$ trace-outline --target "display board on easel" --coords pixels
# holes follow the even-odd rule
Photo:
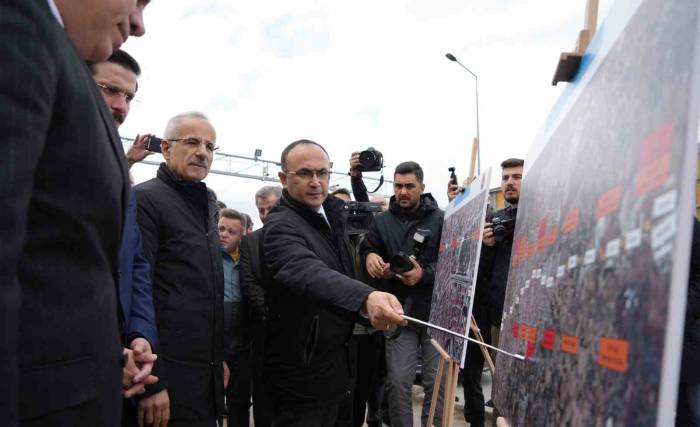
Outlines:
[[[699,37],[700,3],[696,0],[618,0],[589,46],[573,83],[565,91],[527,157],[512,254],[500,344],[507,351],[526,353],[525,363],[498,357],[494,389],[496,406],[510,425],[569,426],[662,426],[673,425],[679,370],[690,244],[700,89]]]
[[[431,306],[430,323],[452,331],[468,334],[480,253],[488,194],[490,175],[490,169],[470,183],[446,208],[433,289]],[[437,330],[430,330],[429,333],[454,360],[463,368],[466,353],[467,341]]]

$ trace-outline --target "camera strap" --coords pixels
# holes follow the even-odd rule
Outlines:
[[[381,175],[378,186],[372,191],[368,191],[368,194],[373,194],[377,192],[382,186],[384,183],[384,181],[383,170]]]

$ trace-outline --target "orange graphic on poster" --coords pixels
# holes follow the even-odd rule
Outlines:
[[[530,243],[527,243],[527,254],[528,258],[532,258],[530,257],[534,256],[535,250],[535,245]]]
[[[529,329],[527,338],[529,342],[535,342],[537,337],[537,328],[531,326]]]
[[[439,248],[439,253],[440,253],[444,252],[445,248],[445,245],[442,243],[440,243]]]
[[[596,211],[596,219],[599,219],[611,213],[616,211],[619,207],[623,190],[623,186],[616,186],[602,195],[598,200]]]
[[[672,151],[674,122],[669,122],[649,136],[642,144],[639,161],[639,170],[636,189],[638,195],[643,195],[661,186],[665,183],[669,176]]]
[[[524,341],[527,340],[528,335],[529,331],[529,326],[527,325],[521,324],[520,329],[520,339]]]
[[[561,343],[561,351],[572,354],[577,354],[579,349],[579,338],[574,336],[568,336],[564,335],[566,336],[562,336]]]
[[[552,228],[547,235],[546,242],[546,246],[550,246],[555,244],[558,236],[558,232],[556,228]]]
[[[571,233],[573,231],[578,227],[579,222],[580,212],[579,208],[575,208],[568,212],[565,218],[562,233],[565,234]]]
[[[629,343],[628,341],[606,337],[601,338],[599,343],[598,364],[604,367],[623,373],[627,371],[628,367]]]

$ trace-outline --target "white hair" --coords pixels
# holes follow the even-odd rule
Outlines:
[[[182,120],[188,118],[195,118],[204,120],[209,121],[207,116],[201,112],[197,111],[191,111],[187,112],[181,113],[171,118],[168,122],[165,129],[164,134],[164,139],[174,139],[178,137],[179,125]]]

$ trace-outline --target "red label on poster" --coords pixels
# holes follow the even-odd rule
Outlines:
[[[565,218],[562,233],[567,234],[575,230],[579,223],[580,210],[577,208],[570,210]]]
[[[530,258],[534,255],[535,249],[535,245],[530,243],[527,243],[527,254],[528,258]]]
[[[599,343],[598,365],[623,373],[627,371],[628,367],[628,363],[629,345],[628,341],[605,337],[602,337]]]
[[[471,240],[476,241],[478,241],[480,237],[481,233],[481,230],[477,228],[471,234]]]
[[[455,239],[454,238],[451,242],[451,246],[453,249],[457,249],[459,246],[459,244],[457,240]]]
[[[512,333],[513,337],[517,339],[519,335],[519,324],[515,323],[513,324],[512,325]]]
[[[562,336],[561,345],[561,351],[572,354],[577,354],[579,349],[579,338],[572,336]]]
[[[640,161],[639,163],[640,169],[650,165],[659,158],[671,153],[673,141],[673,122],[668,122],[668,123],[652,134],[642,143],[642,147],[640,151]]]
[[[534,341],[529,341],[526,347],[526,351],[525,356],[528,360],[529,359],[533,358],[535,354],[535,350],[536,346]]]
[[[670,172],[671,154],[669,153],[657,159],[648,165],[641,168],[638,175],[636,189],[637,195],[641,196],[664,185],[668,178]]]
[[[542,344],[541,344],[543,348],[550,350],[554,349],[556,333],[554,329],[545,329],[543,332]]]
[[[619,207],[622,194],[623,190],[623,186],[616,186],[602,195],[599,199],[597,204],[596,215],[596,219],[599,219],[610,213],[615,212]]]

